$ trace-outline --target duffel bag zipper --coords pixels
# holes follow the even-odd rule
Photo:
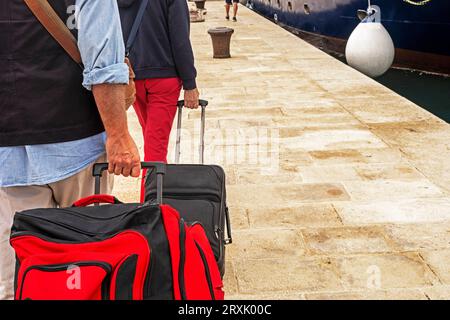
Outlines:
[[[55,272],[67,270],[71,266],[83,267],[90,266],[98,266],[106,271],[106,276],[102,283],[101,293],[102,297],[102,300],[108,300],[110,296],[109,288],[110,286],[110,276],[112,271],[112,267],[108,263],[97,261],[85,261],[83,262],[78,262],[53,265],[44,265],[32,266],[26,269],[26,271],[24,272],[20,290],[19,300],[22,300],[23,287],[28,273],[33,270],[37,270],[47,272]]]
[[[219,254],[218,261],[220,261],[223,259],[224,253],[224,244],[226,244],[224,238],[224,232],[217,226],[215,226],[215,230],[214,234],[218,240],[219,242]],[[202,223],[198,221],[192,222],[194,223],[188,224],[192,227],[198,225],[202,227],[207,235],[206,230]]]
[[[125,256],[117,265],[115,268],[115,269],[111,276],[111,280],[110,291],[113,284],[115,284],[116,292],[117,290],[117,284],[118,286],[117,279],[118,275],[120,270],[123,266],[125,262],[126,262],[131,258],[138,258],[138,255],[136,254],[132,254]],[[133,296],[132,291],[134,290],[131,290],[131,296],[126,299],[129,300],[133,300]],[[117,298],[115,291],[114,294],[113,292],[115,301]],[[136,270],[134,270],[134,274],[133,279],[136,275]],[[111,293],[109,294],[110,298],[112,296]]]
[[[164,193],[163,198],[165,199],[186,200],[200,200],[209,201],[220,202],[220,198],[216,195],[212,194],[204,194],[186,195],[172,194],[168,193]],[[149,197],[154,198],[156,197],[156,193],[150,193]]]
[[[67,229],[90,236],[96,236],[99,234],[89,232],[84,230],[79,229],[75,227],[62,223],[53,221],[40,217],[33,216],[34,219],[36,219],[54,224]],[[13,238],[12,236],[11,238]]]
[[[223,242],[223,237],[220,237],[220,235],[223,235],[223,231],[216,225],[214,228],[214,234],[219,241],[222,242]],[[206,229],[203,224],[199,221],[195,221],[191,223],[188,224],[192,227],[198,225],[202,227],[206,234]]]
[[[140,208],[145,207],[145,204],[140,204],[142,205],[138,205],[132,210],[130,210],[122,212],[121,213],[114,216],[103,218],[99,216],[91,215],[87,215],[77,211],[70,210],[66,208],[58,208],[59,211],[63,211],[68,213],[68,214],[82,218],[85,218],[99,220],[103,221],[104,220],[108,220],[126,216],[135,211],[135,209],[139,209]],[[18,215],[30,217],[39,219],[40,217],[29,212],[22,212],[18,214]]]
[[[207,281],[210,293],[211,298],[212,300],[216,300],[215,297],[214,290],[211,277],[210,270],[207,262],[205,253],[204,252],[198,243],[195,240],[195,243],[201,257],[204,267],[205,272],[205,276]]]
[[[180,252],[179,273],[178,275],[179,279],[179,283],[181,299],[183,300],[187,300],[186,296],[185,287],[184,271],[185,263],[185,245],[186,235],[185,224],[184,219],[180,219],[179,225],[180,233]]]

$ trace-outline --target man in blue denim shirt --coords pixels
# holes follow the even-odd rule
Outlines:
[[[123,104],[124,98],[124,86],[128,81],[129,72],[124,60],[125,52],[116,0],[91,1],[87,0],[75,0],[78,17],[78,43],[84,65],[83,86],[93,92],[105,132],[75,140],[55,143],[10,146],[0,147],[0,299],[13,299],[14,254],[9,245],[9,232],[15,212],[40,207],[69,206],[79,198],[93,194],[93,180],[91,174],[93,162],[106,162],[105,150],[110,163],[109,172],[119,175],[138,177],[140,172],[140,161],[137,148],[128,131],[126,115]],[[104,193],[112,189],[111,179],[105,176],[102,184]],[[13,10],[7,2],[0,9],[6,13]],[[0,33],[5,31],[9,25],[4,23],[0,25]],[[36,94],[46,95],[45,91]],[[48,116],[43,112],[42,117]]]

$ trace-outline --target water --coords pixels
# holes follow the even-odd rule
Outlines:
[[[450,124],[450,77],[446,77],[422,73],[414,71],[401,70],[397,69],[391,69],[384,75],[376,79],[380,83],[432,113]]]
[[[375,79],[378,82],[430,112],[450,124],[450,76],[445,76],[426,73],[418,71],[391,68],[383,75]],[[346,63],[344,55],[334,52],[332,52],[319,48],[344,63]]]
[[[416,71],[396,69],[392,68],[386,74],[374,80],[425,109],[447,122],[450,123],[450,77],[441,76],[437,75],[424,73]],[[319,43],[321,42],[316,43],[304,37],[296,30],[287,26],[279,24],[280,26],[291,32],[315,46],[343,62],[346,63],[345,58],[342,54],[327,50]]]
[[[391,68],[382,76],[375,79],[378,82],[430,112],[450,124],[450,76],[445,76],[409,70]],[[319,46],[319,48],[344,63],[346,63],[345,56],[339,53],[327,50]]]
[[[382,76],[375,79],[378,82],[430,112],[450,124],[450,76],[445,76],[426,73],[417,71],[392,68]],[[344,55],[338,53],[325,50],[321,46],[320,49],[346,64]]]

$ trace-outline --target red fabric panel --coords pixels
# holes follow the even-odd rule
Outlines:
[[[135,280],[133,284],[133,299],[138,300],[143,299],[143,287],[150,260],[150,249],[146,238],[138,232],[129,230],[121,233],[109,239],[103,241],[74,244],[54,243],[29,235],[21,236],[11,239],[11,243],[21,264],[28,258],[33,257],[30,263],[34,263],[33,261],[48,257],[49,264],[53,264],[71,260],[72,263],[78,254],[97,260],[99,259],[113,265],[117,264],[123,256],[134,254],[138,255]],[[24,267],[22,264],[18,274],[18,283],[22,282]],[[66,258],[61,258],[64,254]],[[18,291],[15,296],[18,297]]]
[[[111,269],[115,268],[123,258],[124,254],[116,253],[82,252],[68,252],[59,254],[48,254],[31,256],[22,262],[19,272],[19,287],[16,297],[18,300],[21,294],[22,299],[31,298],[34,300],[97,300],[101,299],[100,290],[101,284],[107,274],[104,268],[93,265],[97,264],[106,263]],[[80,288],[72,291],[67,285],[67,281],[70,281],[71,274],[67,272],[69,265],[74,265],[79,263],[88,265],[79,267],[80,284]],[[38,270],[32,270],[33,267],[40,266],[54,266],[57,265],[67,265],[63,270],[55,272]],[[19,292],[23,287],[23,293]]]
[[[83,207],[91,205],[97,203],[107,203],[111,204],[120,203],[114,196],[108,195],[102,194],[104,195],[94,195],[83,198],[77,201],[73,204],[73,206],[78,207]]]
[[[181,296],[179,284],[179,277],[178,277],[180,257],[180,235],[179,222],[180,218],[178,212],[170,206],[166,205],[161,205],[160,207],[166,233],[168,239],[171,257],[172,265],[173,286],[174,290],[174,296],[175,300],[181,300]]]
[[[209,290],[209,286],[205,275],[205,271],[203,261],[196,245],[196,241],[204,251],[209,269],[216,300],[224,300],[223,286],[218,267],[213,253],[203,228],[199,225],[195,226],[186,228],[185,251],[184,278],[186,294],[187,300],[209,300],[212,298]],[[168,205],[161,205],[161,210],[170,249],[172,265],[174,294],[176,300],[180,300],[181,296],[179,284],[180,244],[180,231],[179,227],[180,219],[178,212]]]
[[[207,280],[205,274],[205,270],[203,262],[201,256],[195,243],[191,232],[188,232],[191,230],[187,230],[186,235],[185,248],[186,252],[185,259],[185,268],[184,272],[186,296],[187,300],[212,300]]]
[[[25,270],[32,266],[43,265],[47,265],[66,264],[75,263],[81,261],[102,261],[109,264],[113,266],[117,265],[123,258],[124,254],[120,253],[86,252],[79,252],[73,251],[75,252],[54,253],[56,254],[49,253],[40,255],[33,255],[21,261],[21,269]]]
[[[102,267],[91,265],[93,266],[81,266],[79,269],[79,283],[73,282],[74,288],[69,287],[72,275],[66,270],[48,272],[42,270],[32,269],[27,272],[23,286],[21,299],[44,300],[101,300],[102,296],[101,293],[102,283],[108,273]]]
[[[218,266],[215,257],[204,229],[201,225],[197,224],[189,228],[189,234],[193,237],[195,241],[202,249],[206,257],[207,262],[209,267],[210,274],[213,285],[214,294],[216,300],[224,300],[223,284]]]

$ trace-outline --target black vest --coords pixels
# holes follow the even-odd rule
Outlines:
[[[22,0],[0,0],[0,147],[30,145],[64,142],[82,139],[103,132],[104,129],[92,93],[82,87],[82,69],[65,52],[37,20]],[[68,7],[74,4],[76,0],[50,0],[49,2],[65,23],[69,18]]]

